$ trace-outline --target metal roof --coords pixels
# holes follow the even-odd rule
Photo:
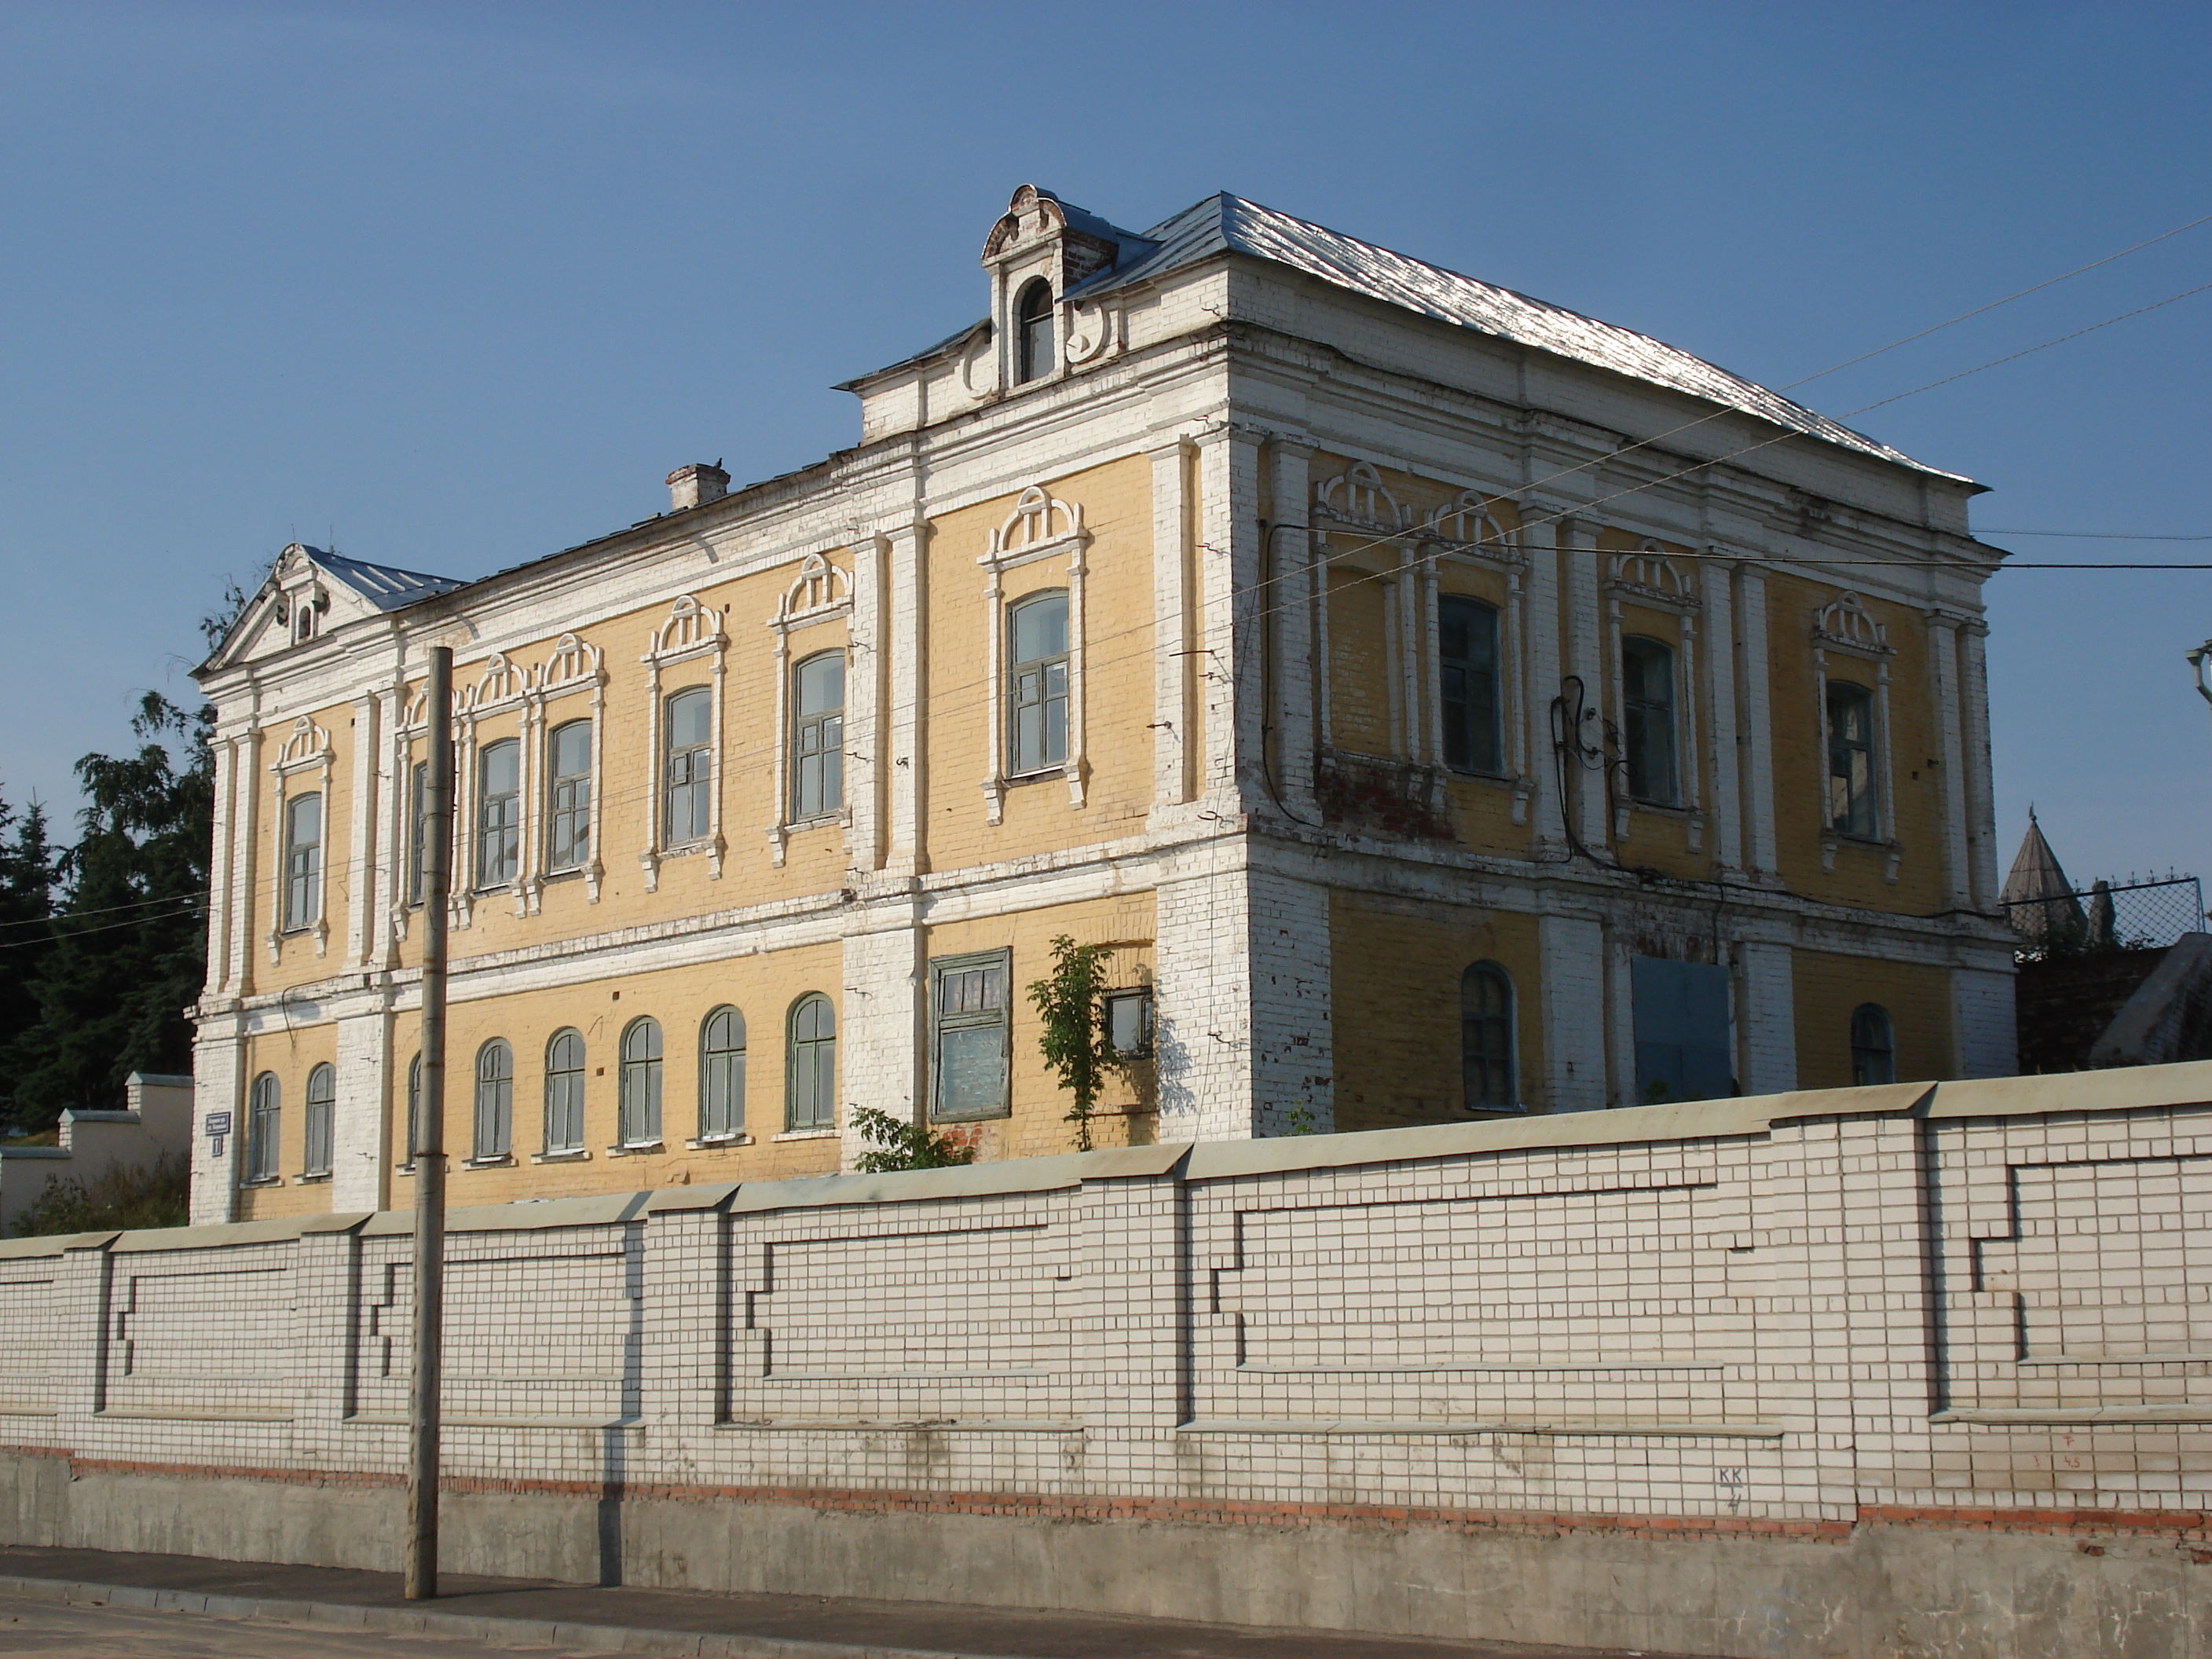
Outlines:
[[[391,611],[466,585],[463,580],[374,564],[303,545],[302,550],[315,565],[351,591],[381,611]]]
[[[1161,245],[1156,252],[1097,276],[1071,292],[1076,295],[1109,292],[1225,252],[1236,252],[1296,269],[1348,291],[1743,411],[1781,427],[1936,476],[1960,479],[1693,356],[1656,339],[1360,240],[1224,192],[1196,204],[1143,234]]]

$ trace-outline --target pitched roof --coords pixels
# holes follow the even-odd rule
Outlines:
[[[2086,923],[2082,909],[2054,853],[2044,836],[2031,808],[2028,826],[1999,896],[2016,932],[2031,939],[2043,940],[2054,936],[2078,938]]]
[[[393,611],[466,585],[463,580],[375,564],[303,545],[302,550],[313,563],[346,587],[381,611]]]
[[[1094,276],[1071,294],[1099,294],[1150,279],[1223,252],[1235,252],[1295,269],[1344,289],[1503,339],[1536,348],[1750,414],[1778,426],[1938,477],[1957,478],[1692,355],[1650,337],[1363,241],[1224,192],[1195,204],[1143,234],[1159,248]]]

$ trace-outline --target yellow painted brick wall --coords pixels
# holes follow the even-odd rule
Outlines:
[[[1508,970],[1516,988],[1518,1077],[1523,1102],[1536,1107],[1542,1064],[1535,919],[1468,907],[1337,892],[1330,898],[1335,1117],[1340,1132],[1471,1120],[1462,1105],[1460,985],[1464,969],[1478,961],[1494,961]]]
[[[329,1180],[302,1181],[306,1146],[306,1084],[314,1066],[336,1060],[336,1026],[323,1023],[258,1033],[246,1040],[244,1070],[249,1085],[234,1115],[236,1169],[245,1170],[251,1119],[252,1083],[264,1073],[274,1073],[279,1085],[278,1184],[240,1188],[236,1214],[240,1221],[330,1213],[331,1206]]]
[[[355,717],[349,704],[342,703],[314,711],[310,717],[329,733],[333,759],[326,785],[319,768],[295,771],[285,781],[286,799],[313,793],[324,793],[322,837],[322,915],[329,927],[325,953],[319,955],[313,931],[286,934],[280,941],[277,960],[271,961],[268,935],[283,923],[284,895],[286,812],[276,801],[274,766],[293,724],[287,719],[264,731],[252,781],[257,797],[247,963],[256,993],[277,992],[322,980],[341,969],[352,887],[349,861],[352,839],[351,794],[354,775]]]
[[[1800,1089],[1847,1087],[1852,1084],[1849,1020],[1855,1008],[1869,1002],[1883,1006],[1890,1014],[1894,1040],[1897,1081],[1935,1080],[1953,1075],[1954,1046],[1951,1022],[1950,974],[1946,968],[1802,951],[1794,952],[1794,1004]]]
[[[981,1162],[1075,1151],[1075,1127],[1063,1120],[1073,1100],[1041,1057],[1042,1020],[1028,997],[1028,987],[1052,972],[1051,940],[1062,933],[1082,944],[1109,944],[1115,952],[1107,963],[1109,986],[1118,988],[1151,984],[1154,970],[1154,894],[1146,891],[937,927],[929,931],[927,951],[933,958],[1004,948],[1012,950],[1011,1116],[975,1124],[941,1126],[975,1146]],[[1157,1103],[1148,1067],[1111,1072],[1093,1121],[1093,1143],[1100,1147],[1151,1143],[1155,1139]]]
[[[990,702],[1005,692],[989,683],[987,573],[976,564],[1015,506],[1012,494],[933,520],[929,547],[927,645],[927,854],[929,868],[945,870],[1094,843],[1139,831],[1150,809],[1152,788],[1153,664],[1152,471],[1150,460],[1139,455],[1041,483],[1056,498],[1080,505],[1090,533],[1085,602],[1085,736],[1090,772],[1085,806],[1073,807],[1066,781],[1054,778],[1014,783],[1006,791],[1001,824],[987,822]],[[1058,555],[1005,572],[1001,589],[1007,607],[1032,592],[1069,586],[1066,557]]]
[[[1814,617],[1841,589],[1778,575],[1768,584],[1773,763],[1778,850],[1783,878],[1790,890],[1825,901],[1906,915],[1929,915],[1943,906],[1940,777],[1932,757],[1940,755],[1929,684],[1928,635],[1923,619],[1906,607],[1867,599],[1868,613],[1886,626],[1895,655],[1889,659],[1890,748],[1878,776],[1890,794],[1902,857],[1896,884],[1885,879],[1883,848],[1846,840],[1838,846],[1833,872],[1822,872],[1820,857],[1826,773],[1811,635]],[[1876,665],[1833,650],[1827,655],[1830,678],[1875,687]]]
[[[450,1201],[457,1205],[496,1203],[527,1198],[637,1190],[697,1182],[769,1180],[833,1171],[839,1158],[835,1139],[777,1141],[786,1121],[786,1021],[793,1004],[810,991],[829,995],[842,1012],[842,947],[832,943],[586,984],[451,1005],[445,1140],[451,1163]],[[747,1022],[746,1130],[752,1145],[692,1150],[684,1144],[698,1134],[698,1040],[705,1017],[725,1003],[738,1006]],[[641,1015],[655,1018],[663,1029],[662,1153],[609,1157],[618,1138],[619,1041],[625,1028]],[[544,1149],[544,1053],[552,1036],[564,1027],[578,1030],[586,1044],[585,1160],[537,1164],[530,1158]],[[514,1052],[514,1167],[471,1169],[475,1059],[495,1036],[507,1041]],[[407,1075],[418,1048],[415,1020],[404,1016],[395,1042],[389,1160],[395,1168],[405,1159]],[[410,1204],[408,1177],[395,1176],[391,1192],[395,1207]]]
[[[1375,573],[1384,566],[1369,555],[1333,561],[1328,572],[1329,732],[1334,748],[1376,757],[1395,757],[1399,750],[1390,738],[1389,701],[1389,608],[1394,599],[1389,580]]]

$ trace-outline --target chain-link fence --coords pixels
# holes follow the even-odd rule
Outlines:
[[[2095,883],[2090,890],[2005,903],[2008,917],[2026,951],[2073,951],[2149,948],[2170,945],[2184,933],[2206,930],[2206,915],[2198,878],[2171,876],[2163,879],[2122,884]]]

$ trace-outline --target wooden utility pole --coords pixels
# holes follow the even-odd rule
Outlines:
[[[452,650],[439,646],[430,650],[426,705],[428,732],[422,832],[423,869],[420,1097],[415,1148],[414,1341],[404,1596],[410,1601],[437,1596],[446,1165],[444,1128],[448,908],[453,844],[453,779],[451,708]]]

